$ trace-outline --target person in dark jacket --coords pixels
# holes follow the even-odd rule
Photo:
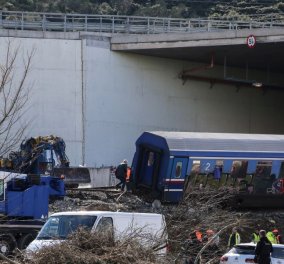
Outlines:
[[[260,238],[260,241],[257,243],[255,251],[255,262],[259,264],[270,264],[271,262],[270,258],[270,254],[273,250],[272,244],[271,243],[266,236],[266,231],[264,230],[260,230],[259,234]]]
[[[127,172],[128,167],[127,166],[127,161],[125,158],[122,163],[118,165],[118,167],[116,169],[115,174],[116,178],[120,180],[120,181],[116,186],[117,188],[121,187],[121,189],[123,192],[126,184]]]

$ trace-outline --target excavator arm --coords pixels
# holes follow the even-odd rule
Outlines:
[[[65,151],[66,147],[64,140],[60,137],[51,135],[49,136],[45,136],[33,137],[23,141],[20,146],[20,150],[11,152],[9,155],[8,159],[0,159],[0,169],[19,173],[34,174],[47,174],[59,177],[65,176],[65,185],[72,184],[72,186],[77,186],[81,183],[90,183],[90,174],[88,168],[80,167],[69,167],[70,163]]]

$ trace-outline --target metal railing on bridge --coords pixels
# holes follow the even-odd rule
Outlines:
[[[105,15],[64,14],[58,13],[45,13],[27,12],[5,11],[0,11],[0,28],[6,29],[23,30],[57,31],[65,32],[80,31],[108,33],[144,34],[173,33],[209,32],[214,31],[233,30],[248,29],[284,27],[284,23],[281,21],[258,21],[254,20],[246,21],[219,20],[211,19],[183,19],[167,18],[149,17],[127,16]]]

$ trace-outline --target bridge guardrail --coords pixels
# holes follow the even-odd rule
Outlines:
[[[86,31],[95,32],[116,33],[139,34],[177,33],[186,33],[195,32],[232,30],[262,28],[271,28],[284,27],[284,23],[277,21],[236,21],[226,20],[204,19],[185,19],[167,18],[149,17],[127,16],[95,15],[72,14],[50,13],[23,12],[9,11],[0,11],[0,28],[8,29],[23,30],[59,31],[65,32],[76,31]]]

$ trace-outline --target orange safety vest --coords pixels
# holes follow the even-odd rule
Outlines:
[[[199,231],[195,231],[195,235],[198,241],[202,242],[202,233]]]
[[[129,182],[130,180],[131,172],[131,168],[128,167],[127,170],[126,178],[126,182]]]

